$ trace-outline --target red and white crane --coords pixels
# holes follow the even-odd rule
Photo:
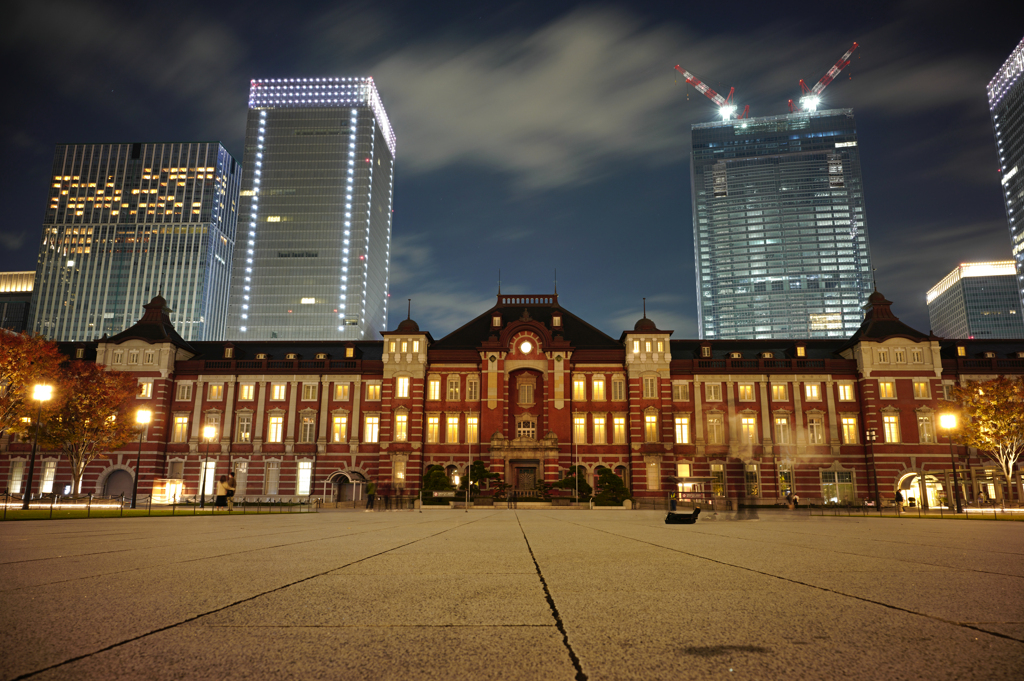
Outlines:
[[[737,108],[732,99],[735,88],[730,88],[729,94],[725,97],[723,97],[701,81],[691,73],[677,64],[674,68],[685,76],[686,82],[694,86],[697,91],[702,93],[714,102],[719,108],[720,114],[725,121],[731,119]],[[736,118],[746,118],[749,111],[749,105],[747,105],[743,113]]]
[[[803,79],[799,81],[802,91],[802,95],[799,101],[799,111],[815,111],[820,102],[820,94],[850,62],[850,56],[859,47],[858,43],[854,42],[852,46],[828,71],[810,90]],[[789,100],[790,113],[794,112],[793,100]]]

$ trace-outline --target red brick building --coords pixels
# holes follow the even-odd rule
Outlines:
[[[870,298],[863,326],[849,339],[718,341],[676,340],[646,317],[614,339],[560,306],[557,295],[499,295],[496,306],[437,341],[408,318],[376,342],[185,342],[172,327],[162,298],[152,300],[138,324],[111,338],[92,343],[63,344],[65,352],[137,375],[141,387],[137,405],[154,413],[142,443],[140,494],[191,496],[198,493],[204,460],[212,477],[235,469],[239,496],[283,499],[314,495],[331,500],[357,499],[370,479],[395,494],[416,496],[427,465],[441,464],[451,476],[462,475],[472,460],[481,460],[504,481],[524,491],[559,479],[577,463],[594,479],[601,465],[621,476],[635,497],[663,498],[683,488],[677,477],[711,477],[704,494],[775,505],[791,486],[805,502],[890,500],[897,488],[923,505],[943,504],[952,468],[949,444],[937,421],[944,387],[962,380],[1024,374],[1024,341],[941,340],[907,327],[892,314],[890,302],[877,292]],[[82,492],[113,495],[131,487],[139,444],[132,443],[87,467]],[[1007,493],[993,465],[957,446],[966,497],[1002,498]],[[30,443],[0,441],[0,476],[10,491],[21,491]],[[39,453],[33,491],[63,491],[71,482],[70,467],[53,453]],[[205,424],[215,429],[212,442],[202,437]],[[1020,497],[1020,472],[1011,483]]]

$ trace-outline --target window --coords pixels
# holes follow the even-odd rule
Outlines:
[[[536,422],[531,420],[522,420],[517,425],[517,438],[521,438],[536,439]]]
[[[334,416],[332,420],[332,442],[339,443],[346,441],[347,437],[347,416],[341,415],[343,416]]]
[[[447,399],[450,401],[458,401],[460,398],[460,381],[458,375],[454,376],[449,376],[447,383]]]
[[[500,327],[501,325],[502,319],[500,315],[493,315],[492,318],[492,326],[496,327]]]
[[[759,468],[757,464],[745,464],[744,476],[746,495],[756,497],[760,495],[759,480]]]
[[[479,392],[480,381],[478,376],[468,376],[466,384],[466,399],[469,401],[476,401],[480,399],[480,390]]]
[[[283,416],[269,416],[269,424],[267,442],[272,443],[279,443],[283,441]]]
[[[785,416],[776,416],[774,420],[775,430],[775,444],[782,445],[790,444],[790,436],[789,419]]]
[[[805,383],[805,399],[808,401],[821,401],[821,386],[817,383]]]
[[[45,494],[52,493],[55,476],[57,461],[53,460],[48,460],[43,463],[42,479],[40,491]]]
[[[381,398],[381,383],[366,383],[366,401],[379,401]]]
[[[521,383],[519,386],[519,404],[532,404],[534,400],[533,394],[534,390],[534,385],[531,383]]]
[[[350,383],[344,382],[346,383],[339,383],[335,384],[334,397],[335,401],[350,401]]]
[[[192,392],[192,383],[182,383],[178,385],[177,394],[177,400],[182,401],[186,401],[191,400]]]
[[[407,353],[408,351],[408,341],[406,340],[402,340],[401,343],[401,352],[403,353]]]
[[[573,419],[573,441],[577,444],[587,444],[586,421],[586,416],[575,416]]]
[[[279,401],[286,399],[287,385],[283,383],[274,383],[271,387],[271,395],[270,400]]]
[[[605,382],[604,376],[594,376],[592,380],[592,401],[602,401],[606,400]]]
[[[219,401],[223,400],[224,388],[223,384],[210,384],[208,387],[208,401]]]
[[[674,419],[675,441],[678,444],[689,444],[690,440],[690,428],[689,417],[683,416],[676,416]]]
[[[410,393],[409,394],[410,378],[408,377],[398,377],[396,380],[396,398],[408,398]]]
[[[577,377],[572,379],[572,399],[575,401],[582,401],[586,400],[586,379],[582,377]]]
[[[826,503],[838,503],[852,501],[853,497],[853,489],[852,472],[848,471],[822,471],[821,473],[823,496]]]
[[[913,380],[913,387],[914,397],[917,399],[926,399],[930,398],[930,391],[929,382],[926,380]]]
[[[744,417],[741,417],[740,423],[741,427],[741,442],[748,444],[756,444],[757,440],[756,429],[756,417],[748,416]]]
[[[707,401],[721,401],[722,397],[721,392],[721,384],[717,383],[709,383],[705,385],[705,396]]]
[[[613,417],[613,444],[624,444],[626,441],[626,422],[625,417]]]
[[[877,351],[877,361],[880,363],[889,363],[889,353],[888,349],[881,349]]]
[[[310,443],[315,442],[316,436],[315,431],[316,421],[314,416],[308,415],[301,416],[300,429],[300,437],[299,442],[304,443]]]
[[[643,397],[645,398],[652,399],[657,397],[657,377],[643,377]]]
[[[841,422],[843,442],[846,444],[858,444],[858,429],[857,418],[853,416],[845,416],[841,418]]]
[[[17,494],[21,493],[22,482],[24,475],[24,470],[25,462],[20,460],[18,461],[12,461],[11,464],[8,488],[11,493]]]
[[[377,415],[366,415],[364,422],[364,442],[369,443],[377,443],[379,440],[379,433],[380,417]]]
[[[838,397],[839,401],[846,401],[844,402],[854,401],[854,386],[850,383],[841,383],[837,385],[838,393]]]
[[[646,480],[648,490],[655,491],[660,490],[661,486],[660,465],[658,461],[651,461],[646,464]]]
[[[739,401],[754,401],[754,388],[753,384],[742,383],[737,385],[738,393],[738,397]]]
[[[479,442],[479,417],[474,415],[475,416],[467,416],[466,421],[466,443],[475,444]]]
[[[266,464],[266,472],[264,484],[264,494],[273,495],[278,494],[280,474],[280,461],[268,461]]]
[[[406,472],[406,468],[407,462],[404,460],[397,460],[393,462],[394,477],[397,487],[404,487]]]
[[[113,354],[113,364],[123,364],[124,350],[115,350]]]
[[[394,354],[397,350],[397,342],[393,340],[389,342],[389,352]]]
[[[927,414],[920,414],[918,417],[919,441],[922,443],[933,443],[936,441],[932,416]]]
[[[921,348],[915,348],[911,350],[911,358],[913,363],[923,363],[923,354]]]
[[[138,397],[144,399],[148,399],[152,398],[152,394],[153,384],[151,381],[140,382],[139,387],[140,389]]]
[[[645,414],[644,419],[644,437],[646,442],[656,442],[659,440],[658,435],[658,429],[657,414]]]
[[[822,416],[808,416],[808,444],[824,444],[825,440],[824,435],[824,421]]]
[[[429,443],[439,443],[439,416],[427,416],[427,426],[426,441]]]
[[[595,416],[592,418],[593,426],[593,440],[594,444],[607,444],[606,425],[606,417],[602,416]]]
[[[691,464],[679,463],[681,464],[677,464],[677,477],[684,477],[686,478],[691,477]]]
[[[893,350],[894,360],[897,363],[906,363],[906,348],[896,348]]]
[[[796,348],[796,353],[797,357],[802,358],[806,356],[806,347],[802,345],[798,345]]]
[[[644,340],[644,351],[649,354],[652,350],[652,344],[650,340],[646,340],[645,342]]]
[[[638,340],[633,340],[632,343],[633,353],[636,354],[640,352],[640,341]]]
[[[139,364],[140,355],[140,351],[136,349],[128,350],[128,364],[132,364],[135,365]]]
[[[787,384],[772,384],[771,388],[772,390],[772,401],[783,402],[788,401],[788,393]]]
[[[446,422],[447,426],[446,431],[446,443],[459,443],[459,416],[448,416]]]
[[[431,378],[428,382],[428,394],[427,399],[436,401],[440,399],[440,378]]]
[[[404,442],[408,440],[408,415],[403,412],[395,414],[394,424],[394,440],[400,442]]]
[[[236,496],[244,496],[246,489],[248,466],[248,462],[235,460],[234,465],[236,480]]]
[[[172,442],[177,443],[182,443],[187,442],[188,436],[188,430],[189,416],[175,416],[174,420],[172,436]]]
[[[313,383],[304,383],[302,386],[302,401],[315,401],[317,398],[317,384]]]
[[[612,379],[612,400],[619,401],[625,400],[625,381],[621,378],[617,377]]]
[[[151,365],[155,363],[155,352],[152,350],[146,350],[144,353],[144,364]]]
[[[412,349],[413,353],[418,353],[419,351],[420,341],[418,340],[413,340],[412,345]]]
[[[713,497],[725,497],[725,473],[723,464],[711,464],[711,474],[712,480],[711,485]]]
[[[701,357],[706,358],[711,358],[711,350],[710,346],[701,346]]]
[[[791,468],[780,467],[779,474],[779,484],[780,496],[786,496],[793,488],[793,473]]]
[[[240,443],[247,443],[251,442],[252,436],[252,418],[251,414],[241,414],[237,416],[236,441]]]
[[[345,357],[348,358],[354,358],[354,348],[352,347],[347,347],[345,350]]]
[[[673,401],[689,401],[689,383],[675,383],[673,386]]]
[[[298,461],[296,495],[310,495],[310,489],[312,470],[312,462],[308,461]]]
[[[708,444],[724,444],[724,438],[723,417],[720,415],[709,415],[707,418]]]
[[[942,386],[943,399],[947,401],[951,401],[952,394],[952,390],[953,386],[948,383],[943,383]]]
[[[879,397],[883,399],[895,399],[896,395],[895,386],[895,381],[889,380],[879,381]]]
[[[255,384],[241,384],[239,390],[239,401],[252,401],[254,398],[255,388]]]
[[[883,416],[883,425],[885,442],[890,443],[900,443],[899,420],[898,415],[891,414]]]

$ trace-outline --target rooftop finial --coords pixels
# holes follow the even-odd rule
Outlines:
[[[557,268],[555,268],[554,271],[554,292],[557,296]]]
[[[501,271],[499,267],[498,278],[498,294],[500,297],[501,293]]]
[[[408,304],[407,319],[411,319],[411,299],[412,298],[408,299]]]
[[[646,318],[646,299],[645,297],[641,300],[643,300],[643,317]]]

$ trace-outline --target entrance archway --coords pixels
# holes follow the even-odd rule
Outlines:
[[[934,508],[947,505],[947,492],[941,479],[931,474],[906,473],[900,480],[898,488],[901,492],[908,507]]]
[[[133,479],[130,473],[124,470],[115,470],[109,474],[104,483],[103,496],[114,497],[120,496],[123,492],[126,498],[131,496],[133,485]]]
[[[337,502],[352,502],[361,500],[365,498],[365,488],[367,481],[365,477],[360,473],[353,471],[335,473],[331,478],[333,500]]]

